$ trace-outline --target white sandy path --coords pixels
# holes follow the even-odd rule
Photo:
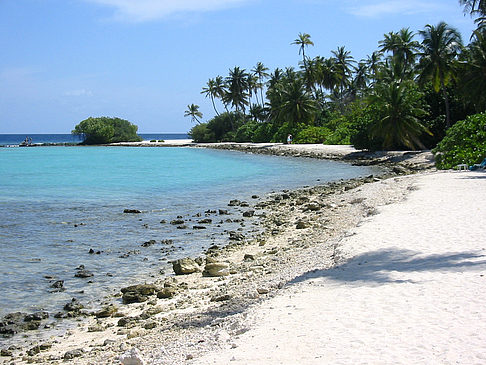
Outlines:
[[[249,316],[254,324],[250,330],[227,344],[226,348],[194,360],[196,364],[486,364],[486,173],[441,173],[409,178],[416,181],[417,190],[412,192],[406,201],[380,208],[380,213],[356,229],[356,234],[343,240],[341,244],[343,257],[355,256],[347,263],[331,270],[312,273],[298,279],[281,294],[256,308]]]

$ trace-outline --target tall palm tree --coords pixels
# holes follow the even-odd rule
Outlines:
[[[475,107],[478,112],[486,110],[486,30],[481,32],[478,28],[473,34],[473,40],[467,47],[463,54],[465,62],[461,62],[460,67],[460,81],[459,85],[462,92],[466,97]]]
[[[229,71],[229,75],[226,79],[226,92],[223,99],[226,104],[231,104],[235,109],[237,113],[242,110],[244,114],[245,108],[248,104],[248,75],[245,70],[238,67],[234,67],[233,69]]]
[[[446,126],[450,128],[450,109],[449,100],[446,89],[447,85],[456,77],[456,58],[462,47],[462,41],[459,32],[454,28],[450,27],[444,22],[440,22],[436,27],[430,24],[426,25],[425,29],[419,32],[423,39],[421,44],[420,63],[419,67],[420,71],[419,80],[423,82],[430,80],[436,93],[442,91],[444,99],[446,111]]]
[[[372,54],[367,56],[366,62],[366,66],[368,70],[370,78],[372,79],[372,84],[377,78],[379,68],[383,65],[382,62],[382,53],[379,51],[374,51]]]
[[[425,132],[430,133],[420,122],[417,117],[424,115],[425,111],[420,107],[420,94],[413,90],[413,81],[400,82],[395,81],[393,82],[381,82],[375,85],[373,92],[368,99],[368,103],[372,104],[376,109],[378,113],[378,122],[372,126],[371,131],[374,136],[383,138],[383,149],[391,149],[404,146],[413,149],[417,147],[421,148],[425,148],[419,138]]]
[[[262,62],[258,62],[254,68],[250,71],[258,78],[261,100],[261,106],[265,105],[264,104],[263,90],[264,86],[264,80],[269,77],[269,73],[266,71],[270,71],[269,70]]]
[[[414,64],[417,52],[420,46],[418,42],[413,40],[415,34],[407,28],[402,28],[398,33],[394,32],[389,33],[384,35],[385,38],[378,43],[381,45],[380,51],[384,52],[388,51],[392,52],[393,56],[399,58],[403,62],[405,67],[410,67]]]
[[[184,114],[184,117],[190,116],[192,122],[197,122],[199,125],[200,123],[200,122],[198,118],[202,118],[203,114],[199,111],[199,105],[191,104],[187,106],[187,109]]]
[[[224,80],[223,77],[218,75],[214,80],[215,82],[214,88],[215,88],[216,97],[218,97],[223,103],[226,112],[228,112],[227,104],[224,102],[226,93],[226,85]]]
[[[345,91],[351,84],[351,79],[354,69],[354,59],[351,55],[351,52],[346,50],[344,46],[336,48],[338,49],[331,51],[334,57],[335,66],[335,70],[339,81],[337,85],[339,89],[334,90],[337,95],[341,111],[345,110],[344,109],[345,103]]]
[[[290,44],[294,44],[299,46],[299,54],[302,54],[304,68],[306,68],[306,63],[305,48],[311,45],[313,46],[315,44],[311,41],[311,37],[309,34],[305,33],[299,33],[298,38],[297,38]]]
[[[214,110],[217,115],[220,115],[216,108],[214,99],[218,96],[218,91],[216,81],[213,79],[209,79],[206,85],[207,86],[202,88],[201,94],[205,94],[206,97],[210,97],[213,107]]]

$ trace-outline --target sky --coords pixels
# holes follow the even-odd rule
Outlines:
[[[191,119],[183,116],[188,104],[198,104],[205,120],[215,116],[211,101],[200,92],[208,80],[220,75],[225,77],[235,65],[250,71],[259,61],[272,70],[290,66],[297,67],[300,59],[298,46],[290,44],[301,33],[309,33],[315,45],[306,51],[306,55],[329,57],[332,51],[344,45],[358,61],[378,49],[378,43],[385,33],[409,27],[413,32],[444,21],[460,30],[466,45],[475,26],[472,19],[464,15],[459,0],[0,0],[0,133],[70,133],[76,124],[89,117],[106,116],[124,118],[137,125],[139,133],[186,133],[192,126]]]

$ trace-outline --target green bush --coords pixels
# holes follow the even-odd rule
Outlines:
[[[255,143],[265,143],[270,142],[271,138],[275,132],[273,123],[266,123],[262,123],[258,125],[253,134],[251,142]]]
[[[216,142],[216,139],[214,133],[208,128],[208,124],[206,123],[200,123],[202,124],[198,124],[191,128],[191,129],[188,133],[188,135],[192,138],[194,142],[199,143],[205,143]]]
[[[247,122],[247,123],[239,127],[235,135],[235,141],[240,143],[245,142],[251,142],[256,131],[259,126],[260,123],[256,122]]]
[[[481,162],[486,156],[486,112],[469,116],[464,120],[458,122],[448,129],[444,138],[433,151],[436,157],[436,166],[440,169],[448,169],[463,163],[470,165]]]
[[[121,142],[138,142],[143,140],[136,133],[138,128],[137,126],[125,120],[118,118],[100,117],[94,118],[91,117],[79,123],[71,133],[75,135],[79,135],[83,137],[83,144],[101,144]]]
[[[332,133],[328,128],[324,127],[307,126],[299,131],[296,135],[294,139],[294,143],[309,144],[320,144],[324,143],[331,134]]]
[[[296,126],[286,122],[281,125],[273,135],[271,139],[271,142],[280,143],[286,143],[288,134],[290,134],[294,136],[295,137],[300,129],[302,128],[302,125],[298,125]]]

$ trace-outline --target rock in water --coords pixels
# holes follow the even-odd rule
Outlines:
[[[122,365],[145,365],[145,363],[141,355],[140,351],[136,348],[132,348],[132,349],[126,352],[122,355],[119,358],[119,362],[120,361]]]
[[[122,213],[135,214],[140,214],[141,212],[140,210],[134,209],[124,209],[124,212]]]
[[[173,269],[176,275],[184,275],[193,273],[201,271],[199,266],[193,259],[189,258],[182,258],[184,259],[180,259],[173,262]]]

